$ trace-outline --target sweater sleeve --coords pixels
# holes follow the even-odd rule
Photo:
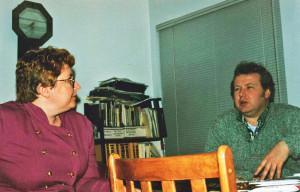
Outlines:
[[[288,145],[289,151],[290,156],[295,159],[299,159],[300,157],[300,110],[295,110],[289,114],[287,121],[287,126],[284,130],[285,133],[282,140]]]
[[[218,119],[216,119],[213,123],[209,131],[206,142],[205,148],[205,152],[216,152],[219,146],[223,144],[222,139],[225,136],[222,136],[224,130],[222,130],[222,126],[223,127]]]
[[[75,187],[77,192],[88,192],[86,191],[93,192],[109,192],[110,190],[109,183],[108,179],[102,178],[101,179],[99,174],[97,163],[95,158],[94,141],[92,134],[89,137],[89,153],[88,168],[86,172],[82,178],[76,182],[76,183]],[[91,122],[87,120],[87,126],[91,129],[93,128]]]

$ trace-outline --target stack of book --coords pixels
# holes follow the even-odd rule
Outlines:
[[[160,98],[149,98],[145,93],[147,86],[141,83],[134,82],[128,79],[120,78],[113,78],[100,82],[99,86],[92,90],[86,100],[92,101],[92,103],[84,103],[84,114],[90,119],[94,126],[94,135],[96,144],[106,144],[104,149],[101,145],[102,156],[105,155],[106,157],[113,152],[117,153],[124,158],[142,158],[160,156],[164,156],[164,151],[161,149],[163,145],[160,143],[166,135],[166,130],[161,100]],[[153,141],[158,141],[157,144],[151,142]]]
[[[153,101],[157,101],[158,98],[154,98],[152,99],[148,99],[134,105],[128,105],[124,104],[119,101],[105,101],[103,100],[98,103],[85,103],[85,115],[93,122],[94,126],[94,137],[99,140],[101,136],[101,131],[100,127],[103,127],[105,139],[112,139],[135,138],[160,138],[162,130],[160,129],[165,127],[164,118],[162,108],[155,108],[149,107],[143,108],[139,104],[148,103],[152,103]]]
[[[94,90],[90,91],[89,95],[87,99],[92,101],[105,100],[113,100],[128,104],[138,102],[146,99],[150,97],[144,93],[147,88],[147,85],[141,83],[135,82],[125,78],[118,78],[114,77],[107,80],[101,81],[98,87],[95,87]]]
[[[85,115],[92,121],[95,126],[94,133],[95,138],[98,139],[101,137],[101,132],[98,125],[104,126],[104,138],[107,139],[140,138],[156,138],[160,137],[159,125],[164,126],[163,114],[161,106],[155,106],[154,102],[161,102],[161,100],[157,98],[152,99],[148,96],[143,94],[148,86],[143,84],[134,82],[127,79],[114,78],[100,82],[100,87],[97,87],[91,92],[87,99],[94,102],[90,104],[85,104]],[[132,96],[128,97],[128,95],[134,95],[139,95],[139,97],[132,100]],[[123,92],[126,97],[116,94],[118,92]]]
[[[154,141],[150,142],[144,142],[136,143],[138,142],[128,143],[109,143],[105,145],[105,153],[107,158],[111,153],[115,153],[119,154],[121,158],[146,158],[159,157],[163,157],[164,155],[161,150],[160,144],[159,141]]]

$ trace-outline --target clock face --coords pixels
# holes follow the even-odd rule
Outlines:
[[[40,39],[47,31],[47,20],[43,15],[38,9],[29,8],[25,8],[19,15],[19,27],[23,32],[26,36],[28,38],[36,39]]]
[[[40,3],[36,3],[28,1],[24,1],[16,7],[12,12],[12,27],[13,31],[17,34],[19,38],[30,41],[34,42],[40,46],[44,44],[52,36],[53,32],[53,27],[52,18],[45,8]]]

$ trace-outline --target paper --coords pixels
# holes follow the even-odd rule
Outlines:
[[[250,190],[248,191],[255,192],[294,192],[299,190],[300,182],[300,180],[298,179],[283,179],[281,180],[274,180],[262,181],[252,182],[248,183],[251,185],[255,185],[256,188],[252,190]]]
[[[259,187],[252,190],[248,190],[251,192],[295,192],[299,190],[295,185],[283,185],[279,186],[275,185],[277,186],[273,186]]]
[[[257,185],[258,187],[267,186],[271,186],[286,185],[299,184],[300,186],[300,180],[296,179],[287,179],[283,180],[276,180],[264,181],[250,182],[251,185]]]

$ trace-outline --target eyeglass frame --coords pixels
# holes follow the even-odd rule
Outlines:
[[[75,84],[75,78],[76,77],[72,76],[71,77],[67,79],[57,80],[55,81],[60,81],[69,82],[72,87],[74,88]]]

